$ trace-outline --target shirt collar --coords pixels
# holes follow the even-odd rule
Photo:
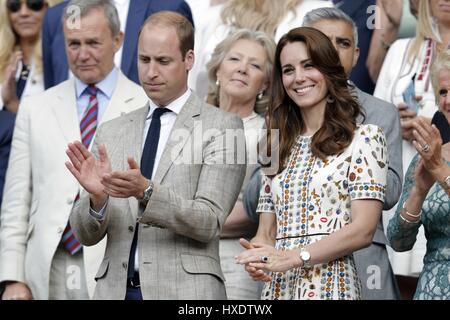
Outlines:
[[[187,89],[184,94],[183,94],[175,100],[166,106],[166,108],[170,109],[171,111],[177,115],[179,114],[183,106],[185,105],[191,94],[191,90]],[[153,112],[158,106],[150,99],[149,100],[149,111],[147,116],[147,120],[148,119],[152,116]]]
[[[113,93],[117,83],[118,74],[118,70],[115,66],[113,68],[107,76],[102,80],[96,84],[95,84],[98,89],[105,95],[106,95],[110,100]],[[83,82],[79,79],[75,77],[76,95],[76,96],[78,100],[85,91],[88,86],[89,85]]]

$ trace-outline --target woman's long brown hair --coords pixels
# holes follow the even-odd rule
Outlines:
[[[348,86],[347,76],[340,62],[339,56],[333,45],[326,35],[315,29],[307,27],[299,27],[291,30],[281,38],[277,46],[276,51],[272,91],[268,112],[268,145],[267,152],[269,157],[274,158],[270,153],[272,147],[272,152],[278,152],[280,161],[277,174],[283,171],[296,140],[304,128],[304,124],[299,107],[290,98],[286,92],[282,80],[282,71],[280,59],[281,50],[289,43],[298,42],[305,43],[309,57],[315,67],[324,75],[329,97],[327,103],[322,127],[313,135],[311,144],[312,154],[325,161],[327,156],[336,155],[344,151],[351,143],[357,123],[357,117],[362,114],[360,105],[352,95]],[[272,129],[279,129],[279,141],[277,146],[270,146]],[[267,167],[274,164],[262,164]]]

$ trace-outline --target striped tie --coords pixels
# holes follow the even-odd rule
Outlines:
[[[86,90],[89,95],[89,103],[84,115],[80,123],[81,140],[83,144],[87,149],[89,146],[95,133],[97,126],[98,107],[97,94],[97,89],[94,85],[90,85]],[[63,245],[68,252],[73,255],[81,250],[82,246],[80,242],[76,239],[69,222],[68,223],[63,233],[62,240]],[[75,202],[79,199],[79,194],[76,195]]]

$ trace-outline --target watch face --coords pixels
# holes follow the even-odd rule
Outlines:
[[[302,260],[306,262],[310,260],[310,253],[307,251],[302,251],[300,257],[301,255]]]

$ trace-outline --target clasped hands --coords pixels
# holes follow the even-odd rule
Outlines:
[[[248,250],[246,250],[235,257],[235,262],[245,266],[245,269],[254,281],[262,281],[266,282],[271,281],[272,277],[266,272],[284,272],[296,266],[297,261],[295,261],[295,257],[291,254],[291,250],[277,250],[271,245],[259,243],[251,243],[247,240],[242,238],[239,241],[242,247]]]
[[[79,140],[69,144],[66,152],[70,161],[65,163],[68,169],[84,189],[91,194],[91,200],[93,205],[93,209],[97,211],[102,207],[107,200],[109,196],[119,198],[126,198],[131,197],[142,198],[144,190],[148,187],[150,181],[141,174],[139,166],[133,157],[128,157],[129,170],[123,171],[113,171],[104,145],[98,146],[99,159],[97,159]]]

